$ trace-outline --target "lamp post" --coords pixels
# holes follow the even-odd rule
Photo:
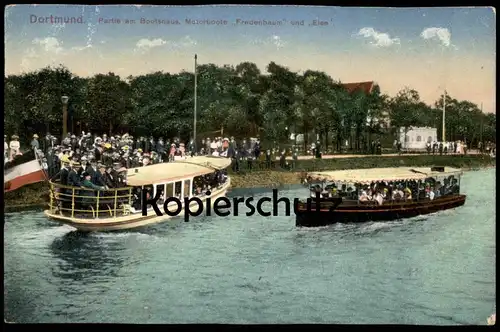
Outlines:
[[[197,115],[197,54],[195,54],[194,59],[194,114],[193,133],[194,147],[195,151],[197,151],[197,147],[196,149],[197,143],[196,133]]]
[[[66,138],[67,132],[68,112],[68,103],[69,97],[67,96],[62,96],[61,99],[63,106],[63,127],[62,134],[63,140],[65,136]]]

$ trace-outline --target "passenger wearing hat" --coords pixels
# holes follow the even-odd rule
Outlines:
[[[169,154],[169,161],[173,161],[175,160],[176,150],[177,152],[176,144],[174,143],[172,143],[170,147]]]
[[[381,193],[383,199],[386,200],[388,197],[388,191],[389,191],[387,187],[383,189]]]
[[[180,143],[179,145],[179,149],[180,155],[181,157],[185,157],[185,145],[184,143]]]
[[[78,146],[78,141],[76,137],[77,136],[73,134],[72,136],[71,134],[70,145],[71,148],[74,152]]]
[[[142,166],[140,165],[139,159],[140,155],[136,152],[134,154],[130,156],[130,166],[133,168]]]
[[[118,182],[118,175],[116,171],[113,166],[108,166],[106,167],[105,180],[106,186],[109,188],[117,188]]]
[[[121,167],[117,169],[115,169],[117,173],[117,187],[123,187],[127,186],[127,168],[125,167]]]
[[[373,196],[373,200],[377,202],[380,205],[382,205],[384,201],[384,197],[380,190],[376,190],[374,195]]]
[[[82,175],[82,179],[83,177],[82,183],[83,187],[96,190],[104,190],[105,188],[104,186],[100,186],[96,185],[91,182],[92,175],[91,174],[87,172],[83,172]]]
[[[229,142],[230,146],[234,147],[232,148],[235,149],[236,149],[236,146],[237,144],[234,137],[232,136],[231,135]]]
[[[94,142],[94,146],[100,146],[100,145],[102,142],[102,138],[98,136],[96,138],[95,136]]]
[[[94,141],[92,139],[90,131],[89,133],[86,133],[83,143],[84,147],[89,151],[93,150],[93,145]]]
[[[144,151],[149,153],[155,148],[155,144],[154,139],[152,136],[148,139],[150,140],[145,140],[144,147]]]
[[[101,160],[103,151],[103,149],[99,142],[101,142],[100,138],[96,138],[96,143],[94,145],[94,155],[96,160]]]
[[[142,136],[140,138],[140,146],[139,146],[143,151],[147,151],[145,150],[146,148],[146,138]]]
[[[80,177],[81,171],[81,166],[79,162],[73,162],[71,166],[71,169],[68,175],[68,185],[70,186],[77,187],[81,187],[82,185]]]
[[[35,150],[39,150],[40,148],[39,141],[38,143],[38,138],[39,138],[37,134],[34,134],[33,136],[33,140],[31,142],[31,148]]]
[[[217,151],[218,145],[218,143],[215,139],[214,141],[210,143],[210,154],[212,154],[216,149]]]
[[[152,151],[150,155],[150,164],[154,164],[158,163],[158,153],[154,151]]]
[[[229,147],[229,140],[226,136],[224,139],[223,137],[222,144],[222,148],[224,149],[228,149]]]
[[[19,136],[13,134],[12,139],[9,144],[10,152],[9,156],[9,160],[13,160],[14,156],[18,155],[20,151],[20,147]]]
[[[139,137],[138,136],[133,144],[133,148],[134,150],[138,150],[138,149],[142,148],[141,143],[141,141]]]
[[[400,189],[402,188],[399,184],[393,191],[392,195],[392,199],[395,200],[399,200],[403,198],[404,196],[404,194],[402,190]]]
[[[71,134],[69,133],[67,133],[67,136],[63,138],[62,142],[61,143],[63,146],[68,147],[70,146],[71,140]]]
[[[43,139],[42,142],[42,149],[44,153],[48,153],[47,152],[49,148],[53,148],[53,141],[52,141],[50,133],[47,133]]]
[[[205,147],[204,145],[205,150],[205,154],[209,155],[210,154],[211,154],[210,148],[211,144],[211,140],[210,138],[206,138],[205,143]]]
[[[80,190],[79,192],[79,196],[83,196],[81,202],[81,204],[85,207],[90,205],[91,206],[95,204],[96,202],[95,196],[99,193],[95,191],[98,191],[106,189],[105,188],[101,186],[94,185],[91,181],[91,176],[92,175],[87,172],[83,172],[82,175],[83,179],[81,183],[82,187],[84,188],[93,189],[91,190]]]
[[[411,191],[407,186],[404,190],[404,198],[408,200],[411,200],[412,199],[412,195]]]
[[[64,162],[70,163],[70,149],[63,149],[59,154],[59,156],[58,157],[61,162],[61,167]]]
[[[85,172],[89,173],[91,176],[91,180],[93,179],[97,170],[97,162],[94,160],[90,160],[92,161],[87,162],[87,166],[85,168]],[[82,159],[83,161],[83,158]]]
[[[191,139],[187,147],[188,152],[191,157],[193,157],[195,155],[196,151],[195,147],[195,143],[194,139]]]
[[[143,166],[147,166],[152,163],[151,162],[149,153],[145,153],[143,154],[143,158],[142,162]]]
[[[160,137],[156,145],[156,150],[159,156],[159,162],[163,162],[164,159],[167,159],[165,153],[165,145],[162,137]]]
[[[87,161],[82,161],[80,162],[80,166],[81,167],[77,168],[77,173],[80,178],[81,179],[82,179],[82,175],[85,170],[87,166]],[[78,159],[75,159],[75,162],[78,162]]]
[[[97,169],[92,180],[93,183],[98,186],[105,187],[106,187],[105,175],[106,173],[106,167],[101,163],[100,162],[97,166]]]
[[[62,185],[67,186],[68,186],[69,175],[70,171],[70,163],[68,162],[62,162],[62,167],[60,172],[59,173],[59,180]]]
[[[229,143],[228,146],[226,155],[229,159],[230,158],[234,159],[236,156],[236,150],[234,145]]]
[[[101,156],[102,162],[105,164],[111,164],[112,162],[112,156],[109,143],[105,143],[103,152]]]

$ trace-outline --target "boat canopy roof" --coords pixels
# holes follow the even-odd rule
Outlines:
[[[348,170],[319,172],[312,172],[307,174],[314,181],[326,181],[350,183],[392,182],[396,181],[413,180],[423,180],[430,177],[459,175],[463,172],[459,169],[448,167],[444,167],[444,171],[434,171],[429,167],[423,168],[399,167],[397,168],[384,168],[364,169]]]
[[[150,165],[148,166],[128,169],[127,174],[127,182],[129,186],[141,186],[178,181],[185,179],[212,173],[218,170],[225,169],[231,165],[231,159],[222,157],[202,156],[198,156],[194,157],[187,157],[187,159],[164,163]]]

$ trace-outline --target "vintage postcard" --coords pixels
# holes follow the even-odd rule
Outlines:
[[[5,7],[4,142],[5,262],[5,318],[12,323],[279,323],[481,325],[495,324],[496,26],[494,8],[374,8],[302,6],[9,5]]]

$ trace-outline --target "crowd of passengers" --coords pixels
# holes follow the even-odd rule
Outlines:
[[[227,173],[224,169],[213,173],[195,177],[193,180],[193,191],[192,196],[199,197],[201,198],[210,192],[226,183],[227,179]],[[159,196],[157,203],[158,206],[162,206],[168,197],[173,197],[182,200],[181,193],[182,186],[181,182],[176,182],[172,193],[164,193],[165,187],[162,185],[158,186]],[[132,208],[138,210],[142,208],[142,188],[134,188]],[[148,191],[146,196],[149,201],[153,192],[153,186],[144,186]],[[183,196],[188,197],[192,195],[185,192]]]
[[[127,187],[127,169],[116,163],[107,167],[101,163],[95,164],[93,163],[88,165],[84,168],[79,162],[64,162],[58,176],[60,184],[65,186],[72,187],[72,189],[66,188],[57,188],[58,195],[55,197],[62,201],[62,208],[68,209],[70,202],[74,199],[76,210],[81,206],[96,205],[96,198],[98,194],[101,199],[101,204],[108,204],[113,200],[114,192],[101,191],[105,189]],[[117,196],[126,195],[118,192]],[[121,201],[116,202],[121,204]]]
[[[60,189],[62,207],[67,210],[70,208],[71,196],[75,195],[75,210],[82,209],[88,211],[92,210],[87,208],[91,206],[95,211],[97,206],[97,196],[99,195],[100,201],[100,205],[107,205],[114,204],[114,192],[99,191],[106,188],[118,188],[126,186],[126,176],[121,176],[119,170],[112,169],[108,172],[103,166],[98,172],[97,176],[91,174],[86,171],[82,171],[82,167],[77,163],[68,171],[61,172],[61,177],[64,177],[63,184],[81,188],[73,193],[68,189]],[[193,195],[202,198],[210,191],[215,189],[227,182],[227,173],[224,169],[213,173],[195,177],[193,181]],[[137,211],[142,210],[142,189],[139,187],[135,187],[132,193],[131,207]],[[121,209],[123,205],[130,202],[128,189],[123,191],[117,190],[117,208]],[[173,193],[167,193],[168,195],[182,200],[181,193],[181,181],[174,184]],[[164,186],[159,187],[160,197],[156,204],[161,207],[167,197],[165,197]],[[147,199],[151,199],[153,194],[153,186],[144,186],[147,191]],[[191,196],[186,191],[183,196]],[[80,190],[86,188],[95,190]],[[103,186],[100,181],[105,181]],[[101,171],[106,173],[103,176]],[[94,181],[99,184],[91,182]]]
[[[357,183],[351,186],[344,184],[339,187],[334,183],[327,185],[323,188],[319,185],[315,185],[311,190],[311,197],[315,198],[318,192],[322,198],[331,198],[340,197],[350,200],[357,200],[364,203],[375,202],[381,205],[387,202],[430,199],[432,200],[438,197],[459,193],[459,184],[457,179],[453,176],[449,176],[442,181],[437,181],[433,178],[429,178],[424,181],[419,181],[413,180],[409,181],[389,182],[373,182],[369,185],[361,184]]]

